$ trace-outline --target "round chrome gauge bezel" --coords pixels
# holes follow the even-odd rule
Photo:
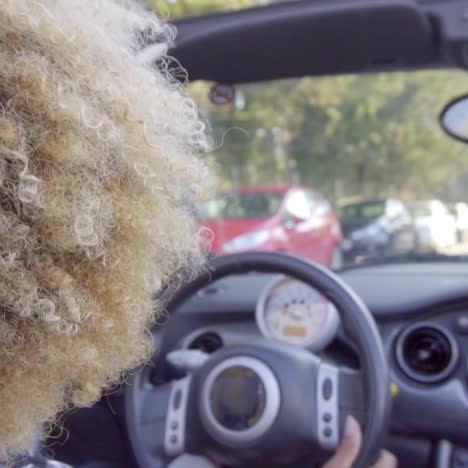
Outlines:
[[[271,369],[264,363],[258,359],[250,356],[238,355],[240,356],[234,356],[218,363],[209,373],[205,380],[201,391],[200,412],[205,427],[215,439],[225,444],[233,446],[245,444],[250,444],[263,435],[271,428],[279,412],[281,401],[281,394],[279,384],[276,377]],[[220,424],[214,415],[211,409],[210,399],[214,383],[219,375],[231,367],[244,367],[255,373],[263,384],[265,391],[265,405],[260,418],[255,425],[247,429],[239,431],[229,429]]]
[[[327,298],[328,312],[328,318],[326,327],[321,334],[305,339],[301,342],[280,338],[272,334],[267,323],[266,316],[266,309],[267,303],[273,291],[280,286],[289,282],[297,283],[309,288],[314,289],[313,287],[301,281],[294,278],[282,275],[276,278],[263,289],[257,302],[255,314],[257,324],[263,336],[267,338],[300,347],[308,349],[312,351],[318,351],[323,349],[336,337],[340,322],[340,317],[337,308]],[[315,291],[321,296],[324,297],[319,291]]]

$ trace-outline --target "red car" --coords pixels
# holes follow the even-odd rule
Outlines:
[[[341,264],[341,253],[340,246],[342,235],[339,221],[330,203],[320,194],[307,188],[296,186],[256,186],[252,187],[242,187],[222,194],[205,202],[199,209],[200,223],[211,230],[214,236],[211,247],[212,252],[219,255],[258,250],[285,252],[309,259],[330,267],[338,268]]]

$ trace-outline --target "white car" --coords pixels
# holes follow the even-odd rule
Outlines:
[[[468,204],[460,202],[451,205],[453,215],[455,216],[456,222],[457,233],[458,241],[465,243],[468,239]]]
[[[457,240],[457,225],[455,216],[451,214],[446,205],[439,200],[435,199],[434,200],[418,201],[407,204],[412,214],[418,235],[418,244],[420,249],[425,250],[438,250],[446,248],[456,244]]]

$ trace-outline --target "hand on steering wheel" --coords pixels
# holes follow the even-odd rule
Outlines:
[[[348,416],[345,423],[343,438],[339,447],[333,456],[322,468],[351,468],[359,452],[362,441],[362,434],[360,426],[352,416]],[[397,460],[395,456],[389,452],[384,450],[381,454],[378,460],[371,468],[397,468]]]

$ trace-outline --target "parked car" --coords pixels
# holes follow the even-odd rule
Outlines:
[[[422,201],[416,201],[409,204],[409,208],[413,216],[418,234],[418,240],[420,248],[427,250],[440,250],[451,246],[457,242],[457,232],[456,217],[451,213],[446,205],[438,199]]]
[[[342,230],[345,237],[342,246],[345,261],[355,261],[361,258],[388,256],[408,253],[417,249],[417,233],[412,220],[411,214],[404,204],[399,199],[385,199],[383,200],[370,200],[362,202],[342,205],[340,210]]]
[[[448,205],[448,208],[455,218],[457,235],[457,242],[463,243],[468,241],[468,204],[460,202]]]
[[[210,251],[219,255],[237,253],[246,251],[263,250],[284,252],[304,257],[330,267],[338,268],[341,264],[341,254],[340,245],[342,238],[339,220],[331,204],[320,194],[307,188],[290,186],[278,187],[253,186],[239,188],[219,195],[205,202],[199,209],[200,223],[214,233]]]

